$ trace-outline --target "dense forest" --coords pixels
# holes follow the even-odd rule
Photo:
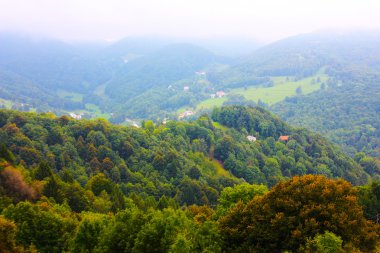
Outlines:
[[[307,130],[291,127],[270,112],[258,107],[229,106],[215,109],[210,115],[206,114],[191,122],[169,121],[162,124],[148,120],[143,122],[141,128],[112,125],[104,120],[74,120],[66,116],[58,117],[51,113],[40,114],[0,110],[0,238],[0,251],[5,252],[262,252],[324,252],[332,247],[337,252],[375,252],[378,242],[379,226],[375,224],[379,216],[380,195],[379,184],[374,181],[379,178],[379,166],[363,153],[358,153],[353,160],[324,138]]]
[[[326,88],[310,95],[300,96],[289,98],[284,101],[273,106],[272,110],[279,114],[289,123],[317,131],[336,143],[340,144],[346,152],[352,155],[361,151],[369,155],[380,158],[380,100],[378,99],[380,95],[380,77],[378,73],[367,69],[357,69],[354,71],[348,67],[340,68],[331,68],[329,74],[333,78],[328,84]]]

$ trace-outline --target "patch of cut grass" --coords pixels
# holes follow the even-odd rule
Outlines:
[[[83,94],[72,92],[65,91],[63,90],[59,90],[57,93],[57,95],[61,98],[69,99],[70,100],[76,102],[82,102],[83,100]]]

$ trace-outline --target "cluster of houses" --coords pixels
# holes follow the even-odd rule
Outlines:
[[[190,110],[188,110],[180,114],[178,118],[180,119],[191,116],[195,114],[195,112]]]
[[[288,142],[290,137],[291,136],[280,136],[278,140],[282,142]],[[257,139],[257,137],[250,135],[248,135],[247,138],[250,142],[255,142]]]
[[[78,120],[82,119],[82,116],[85,114],[81,113],[79,114],[73,113],[69,113],[70,117],[71,117]]]
[[[13,110],[26,111],[30,111],[32,109],[32,105],[24,103],[14,103],[11,108]],[[5,104],[3,107],[4,108],[6,108]]]
[[[197,74],[195,75],[204,76],[206,75],[206,72],[204,71],[199,71],[195,72]]]
[[[225,96],[227,94],[223,91],[219,91],[215,93],[210,95],[211,98],[221,98]]]

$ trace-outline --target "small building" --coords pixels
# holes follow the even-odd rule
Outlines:
[[[186,92],[189,91],[189,86],[184,86],[183,90]]]
[[[180,114],[178,118],[180,119],[191,116],[195,114],[196,113],[190,110],[189,110],[187,111],[186,111]]]
[[[70,116],[71,117],[78,120],[82,119],[82,115],[84,114],[79,114],[71,113],[69,114]]]
[[[206,75],[206,72],[204,71],[197,71],[196,74],[199,75]]]
[[[211,99],[212,98],[215,98],[216,96],[216,94],[210,94]]]
[[[216,91],[216,96],[219,98],[221,98],[227,94],[223,91],[218,91],[217,93]]]
[[[254,142],[258,139],[254,136],[248,135],[247,138],[249,141]]]
[[[281,141],[285,142],[289,141],[289,138],[291,137],[287,136],[280,136],[278,140]]]

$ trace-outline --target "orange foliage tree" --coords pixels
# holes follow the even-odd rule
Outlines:
[[[224,238],[225,247],[228,251],[265,252],[281,252],[287,250],[296,251],[306,242],[307,238],[311,238],[326,231],[330,231],[342,238],[344,243],[353,245],[364,252],[371,252],[375,248],[379,230],[378,226],[364,218],[362,208],[358,202],[357,192],[348,182],[341,179],[333,180],[320,175],[307,175],[300,177],[296,177],[286,182],[280,182],[269,192],[263,196],[256,197],[246,205],[241,202],[220,219],[220,228]]]

